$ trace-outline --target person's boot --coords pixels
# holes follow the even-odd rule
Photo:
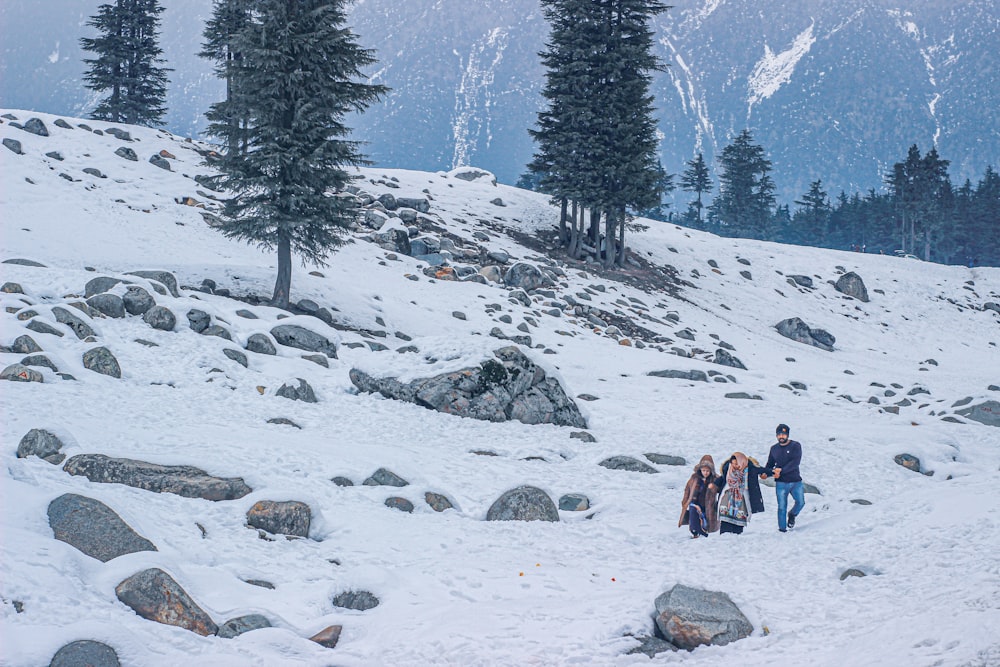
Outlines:
[[[788,528],[794,528],[795,524],[795,520],[796,516],[789,510],[787,517],[787,524]]]

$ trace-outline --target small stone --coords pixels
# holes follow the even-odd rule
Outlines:
[[[366,611],[377,607],[380,603],[379,598],[370,592],[361,590],[363,591],[346,591],[337,595],[332,598],[332,604],[337,607],[360,611]]]
[[[83,363],[84,367],[95,372],[117,378],[121,379],[121,368],[115,356],[105,347],[99,347],[86,351],[83,356]]]
[[[32,429],[21,438],[17,450],[16,458],[26,458],[33,455],[54,464],[60,464],[66,457],[61,451],[64,445],[62,441],[55,435],[45,429]]]
[[[850,577],[867,577],[866,573],[858,569],[854,568],[851,568],[844,571],[840,576],[840,580],[843,581]]]
[[[427,492],[425,495],[425,501],[435,512],[442,512],[448,509],[452,509],[453,505],[447,497],[441,494],[431,492]]]
[[[153,328],[165,331],[173,331],[176,325],[176,316],[167,307],[157,305],[150,308],[143,316],[143,320]]]
[[[362,483],[366,486],[381,486],[404,487],[409,485],[409,482],[389,470],[385,468],[380,468]]]
[[[219,627],[217,635],[221,638],[233,638],[254,630],[272,627],[268,619],[260,614],[250,614],[229,620]]]
[[[348,478],[341,476],[336,476],[331,479],[331,481],[340,487],[353,487],[354,485],[353,481]]]
[[[330,649],[335,648],[339,640],[342,630],[342,625],[333,625],[326,628],[309,638],[312,641]]]
[[[284,425],[288,425],[301,430],[302,427],[293,421],[289,419],[281,417],[276,418],[267,419],[267,423],[271,424]]]
[[[296,501],[276,501],[262,500],[254,504],[247,513],[247,526],[261,529],[273,534],[289,535],[303,537],[308,537],[311,520],[311,510],[307,504]]]
[[[232,360],[238,363],[248,369],[248,360],[246,355],[239,351],[231,348],[227,348],[223,350],[223,354]]]
[[[130,161],[138,161],[138,157],[134,150],[128,147],[122,147],[118,148],[114,154]]]
[[[5,368],[0,374],[0,380],[6,380],[18,382],[34,382],[43,383],[44,379],[41,373],[30,368],[22,364],[13,364]]]
[[[653,453],[647,453],[643,455],[651,462],[658,465],[681,466],[686,466],[687,462],[685,458],[678,456],[668,455]]]
[[[565,511],[584,511],[590,508],[589,500],[585,495],[573,493],[575,494],[567,494],[562,496],[559,501],[559,509]]]
[[[589,443],[593,443],[598,441],[593,435],[586,431],[576,431],[570,433],[570,438],[581,440],[582,442]]]

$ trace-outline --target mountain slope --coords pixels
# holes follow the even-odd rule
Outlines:
[[[273,284],[274,256],[224,239],[204,222],[214,203],[196,183],[202,146],[164,132],[128,127],[132,141],[57,126],[53,115],[13,110],[17,122],[40,117],[52,136],[31,135],[4,121],[0,135],[22,142],[22,155],[0,148],[1,259],[26,258],[46,266],[0,263],[0,283],[19,283],[25,294],[3,292],[2,346],[29,333],[70,382],[41,366],[44,383],[1,382],[3,493],[0,626],[7,665],[45,664],[65,642],[88,637],[112,645],[124,664],[329,665],[651,664],[645,656],[624,654],[652,631],[653,599],[676,582],[728,592],[756,628],[751,638],[682,656],[688,664],[910,664],[987,665],[1000,659],[1000,583],[990,553],[996,548],[1000,430],[962,418],[958,402],[996,400],[999,332],[1000,270],[937,266],[913,260],[724,239],[661,223],[631,237],[635,258],[624,279],[542,255],[556,212],[537,194],[444,173],[364,169],[357,186],[373,195],[429,197],[419,238],[450,238],[457,250],[479,248],[564,273],[523,305],[502,285],[430,279],[423,263],[372,243],[365,228],[316,275],[295,267],[291,292],[330,310],[335,325],[253,303]],[[533,343],[521,348],[575,397],[596,443],[571,437],[571,427],[474,421],[356,392],[347,375],[352,368],[408,380],[475,365],[509,341],[493,340],[492,328],[517,336],[522,323]],[[803,476],[818,488],[790,535],[776,532],[772,492],[744,535],[692,540],[675,523],[689,466],[654,465],[658,474],[630,473],[597,465],[612,455],[674,454],[692,463],[708,452],[720,462],[736,448],[763,459],[779,421],[804,445]],[[242,477],[254,492],[238,500],[213,502],[88,481],[36,457],[15,458],[19,440],[32,428],[46,428],[63,439],[65,455],[96,454],[199,467],[216,476]],[[180,321],[172,331],[154,330],[139,317],[87,317],[97,343],[83,342],[54,319],[53,308],[78,301],[88,280],[104,275],[132,280],[154,293],[153,283],[126,271],[170,270],[182,286],[177,296],[154,294]],[[249,612],[265,615],[273,627],[223,640],[144,620],[114,597],[119,581],[150,566],[169,572],[218,623]],[[103,501],[159,548],[100,562],[53,538],[45,513],[51,500],[69,491]],[[560,523],[484,522],[487,510],[502,492],[523,484],[537,485],[554,497],[583,492],[592,510],[560,513]],[[339,346],[327,369],[284,345],[272,356],[247,352],[248,368],[224,355],[280,321],[323,333]],[[308,539],[267,541],[246,526],[246,511],[259,500],[307,502],[314,516]],[[773,324],[793,315],[836,336],[834,352],[781,338]],[[84,369],[80,356],[96,344],[108,347],[122,364],[121,380]],[[872,298],[868,304],[846,297],[829,285],[845,270],[861,274]],[[371,590],[382,603],[364,613],[335,607],[331,598],[346,590]],[[566,296],[634,327],[627,337],[577,315]],[[231,333],[232,341],[196,334],[184,315],[200,308]],[[276,396],[278,386],[305,378],[320,400],[312,404]],[[361,481],[383,466],[410,481],[407,487],[363,486]],[[712,383],[650,376],[655,370],[716,372]],[[306,639],[333,623],[345,627],[335,650]],[[917,475],[893,462],[900,453],[914,454],[934,476]],[[456,508],[437,514],[423,501],[426,491],[445,494]],[[711,363],[724,342],[748,370]],[[26,310],[65,335],[28,331]],[[208,278],[242,300],[191,288]],[[411,515],[383,506],[395,494],[417,506]],[[162,149],[172,154],[169,172],[146,162]],[[789,275],[811,276],[814,287],[794,287]],[[114,155],[123,146],[137,151],[137,163]],[[681,657],[666,653],[651,662],[664,665]],[[869,576],[840,580],[849,567]],[[350,478],[353,488],[334,485],[335,475]],[[5,352],[4,368],[25,355]],[[725,398],[739,391],[763,400]],[[287,418],[302,428],[267,422]],[[184,205],[187,196],[209,208]]]

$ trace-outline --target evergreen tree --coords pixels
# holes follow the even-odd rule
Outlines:
[[[713,186],[709,170],[703,158],[703,154],[699,152],[695,158],[687,162],[687,169],[682,173],[680,183],[681,187],[684,191],[696,193],[696,200],[689,204],[689,210],[694,213],[694,223],[697,228],[703,228],[703,220],[702,216],[704,205],[702,200],[703,196],[711,192]]]
[[[743,236],[753,238],[769,238],[773,230],[773,209],[775,204],[774,183],[770,176],[771,162],[767,159],[763,148],[754,143],[751,132],[745,129],[722,151],[718,161],[720,169],[720,191],[710,207],[710,213],[722,234],[733,236]]]
[[[809,191],[803,195],[801,199],[793,202],[802,208],[796,212],[793,220],[795,227],[795,242],[807,245],[826,247],[829,241],[829,225],[831,208],[828,195],[822,188],[821,179],[811,182]]]
[[[947,172],[949,161],[941,159],[934,147],[922,157],[917,146],[913,144],[908,150],[906,161],[893,164],[893,169],[886,177],[899,215],[900,249],[905,253],[917,253],[917,239],[923,237],[924,245],[923,252],[925,260],[929,260],[933,243],[943,232],[941,216],[943,199],[951,188]]]
[[[226,98],[212,105],[206,115],[210,123],[207,133],[221,139],[227,151],[247,149],[245,128],[248,121],[246,109],[241,106],[241,99],[235,87],[242,61],[242,55],[235,47],[235,39],[247,26],[251,19],[252,0],[214,0],[212,17],[207,21],[203,33],[204,41],[202,51],[197,55],[215,62],[215,74],[226,81]]]
[[[150,126],[161,125],[166,110],[165,101],[168,68],[160,67],[162,51],[158,44],[159,15],[164,11],[157,0],[116,0],[115,4],[102,4],[86,24],[98,30],[98,37],[80,39],[82,49],[95,53],[97,58],[83,60],[89,69],[84,76],[87,88],[98,92],[111,91],[107,98],[102,99],[91,113],[91,117],[96,119]]]
[[[361,48],[346,23],[345,0],[255,0],[250,22],[232,37],[232,50],[242,55],[242,66],[234,71],[234,87],[240,98],[241,109],[246,115],[247,152],[229,150],[219,163],[222,177],[219,183],[234,195],[224,203],[223,234],[278,252],[278,271],[271,303],[279,307],[288,307],[291,284],[291,252],[299,254],[306,261],[323,266],[329,253],[343,244],[342,235],[360,212],[353,199],[339,196],[351,178],[345,167],[367,164],[358,142],[347,139],[350,130],[343,121],[348,113],[363,111],[387,92],[385,86],[362,83],[361,69],[376,62],[373,51]]]

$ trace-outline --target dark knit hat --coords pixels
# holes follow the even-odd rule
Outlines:
[[[778,435],[783,434],[788,435],[790,431],[789,426],[785,424],[779,424],[776,429],[776,434]]]

